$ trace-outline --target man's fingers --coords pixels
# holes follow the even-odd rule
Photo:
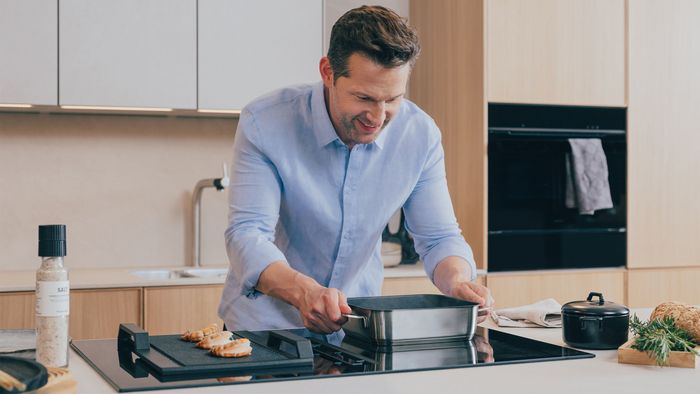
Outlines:
[[[327,334],[338,331],[347,320],[342,314],[345,313],[351,313],[351,309],[347,304],[347,299],[338,289],[330,288],[324,288],[312,295],[307,300],[307,304],[301,308],[305,327],[314,332]]]
[[[341,292],[339,290],[339,305],[341,313],[347,314],[352,313],[352,310],[349,305],[348,305],[346,296]]]
[[[327,334],[334,332],[330,326],[329,328],[328,322],[324,321],[324,315],[320,314],[314,313],[311,317],[307,322],[308,323],[307,328],[314,332],[318,333]]]
[[[484,306],[489,306],[494,303],[493,302],[493,298],[490,293],[490,290],[486,287],[477,284],[473,284],[475,285],[471,286],[480,297],[485,300],[485,302]]]
[[[463,283],[458,289],[457,294],[459,298],[470,301],[478,303],[481,305],[485,304],[486,300],[474,291],[467,283]]]
[[[339,305],[339,300],[338,291],[334,289],[330,289],[330,291],[328,291],[324,294],[323,299],[325,309],[325,313],[329,321],[338,321],[341,317],[341,313]]]

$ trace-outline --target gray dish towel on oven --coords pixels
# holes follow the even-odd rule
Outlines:
[[[571,149],[571,154],[566,156],[566,207],[571,208],[578,208],[579,213],[583,215],[592,215],[597,210],[613,208],[610,190],[607,161],[601,140],[593,138],[577,139],[568,139]]]

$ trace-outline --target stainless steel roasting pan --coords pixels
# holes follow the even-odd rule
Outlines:
[[[363,341],[382,346],[409,345],[434,342],[461,340],[471,340],[475,333],[479,311],[479,304],[472,302],[460,300],[441,295],[428,294],[430,295],[407,295],[349,298],[348,303],[353,310],[353,314],[347,314],[348,320],[343,327],[346,334]]]

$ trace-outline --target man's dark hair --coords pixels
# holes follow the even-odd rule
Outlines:
[[[364,6],[347,11],[332,27],[328,56],[334,75],[334,82],[341,76],[349,77],[348,60],[352,54],[359,53],[367,57],[376,63],[387,68],[397,67],[409,63],[412,68],[420,51],[420,44],[415,30],[408,25],[405,20],[393,11],[381,6]]]

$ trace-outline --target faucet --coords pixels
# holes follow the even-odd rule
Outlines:
[[[200,257],[201,259],[201,197],[203,189],[210,187],[214,187],[217,191],[221,191],[229,186],[229,181],[227,165],[224,161],[223,166],[223,178],[217,178],[203,179],[197,182],[194,189],[192,197],[192,218],[193,230],[192,234],[193,238],[192,243],[192,253],[190,265],[197,268],[201,267]]]

